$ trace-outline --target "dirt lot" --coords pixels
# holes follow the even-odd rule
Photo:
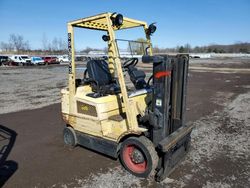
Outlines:
[[[64,124],[60,117],[59,90],[66,84],[67,70],[64,66],[21,68],[0,68],[0,114],[0,146],[5,146],[7,141],[12,142],[7,160],[0,168],[0,182],[6,187],[126,187],[202,187],[206,188],[223,187],[250,187],[250,126],[250,75],[249,71],[250,60],[222,59],[224,60],[192,60],[190,66],[188,93],[187,122],[197,125],[192,134],[192,148],[186,158],[167,179],[160,183],[156,183],[152,180],[145,180],[137,178],[125,172],[117,161],[80,147],[73,149],[65,147],[62,141],[62,131]],[[206,67],[215,68],[216,66],[221,67],[220,71],[202,69],[191,67]],[[2,154],[3,148],[0,153],[0,157],[4,158]]]

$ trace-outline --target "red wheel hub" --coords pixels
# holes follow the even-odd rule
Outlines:
[[[136,173],[142,173],[146,171],[147,163],[146,159],[145,158],[146,157],[142,157],[145,159],[142,161],[144,162],[136,163],[134,158],[133,157],[133,152],[134,154],[135,150],[139,150],[133,145],[129,145],[125,146],[125,147],[123,151],[123,159],[128,168],[132,171]]]

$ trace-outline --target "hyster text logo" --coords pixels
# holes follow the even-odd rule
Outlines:
[[[72,74],[72,60],[71,62],[72,58],[72,53],[71,38],[71,33],[68,33],[68,50],[69,64],[69,74]]]
[[[81,108],[81,110],[86,111],[88,111],[88,106],[82,105]]]

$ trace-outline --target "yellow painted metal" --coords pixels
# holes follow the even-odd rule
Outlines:
[[[70,24],[68,24],[68,38],[69,56],[69,113],[70,113],[74,112],[75,104],[74,98],[75,94],[75,89],[76,91],[75,84],[75,57],[74,40],[74,30],[72,25]]]
[[[98,15],[76,20],[68,23],[69,58],[70,59],[69,68],[69,87],[61,90],[62,98],[62,109],[63,119],[75,129],[82,132],[95,136],[101,137],[118,142],[124,136],[130,134],[140,134],[148,129],[138,128],[137,115],[143,116],[147,106],[146,99],[150,98],[151,94],[145,94],[129,98],[126,87],[122,68],[115,36],[115,31],[119,29],[127,29],[135,27],[143,27],[146,35],[150,55],[152,55],[152,47],[149,35],[146,34],[148,27],[146,22],[136,20],[124,17],[123,25],[118,28],[112,24],[111,13],[104,13]],[[73,27],[78,27],[90,29],[106,31],[110,38],[108,42],[108,54],[109,68],[113,77],[117,76],[121,90],[121,94],[115,95],[110,95],[98,98],[87,97],[87,94],[92,92],[90,85],[82,86],[76,88],[75,83],[76,72],[75,67],[74,31]],[[77,102],[92,106],[96,111],[96,116],[91,116],[91,115],[78,112]],[[117,121],[111,118],[120,115],[124,112],[127,116],[119,121]]]
[[[151,38],[150,40],[150,35],[147,35],[147,31],[148,27],[146,23],[144,26],[144,31],[146,35],[147,43],[149,47],[148,50],[149,48],[149,55],[153,56],[151,55],[153,55],[152,47]]]
[[[124,105],[128,123],[128,129],[138,130],[138,124],[137,119],[135,115],[135,105],[133,102],[133,100],[129,100],[126,87],[125,82],[123,71],[121,66],[121,62],[119,57],[117,44],[115,40],[115,34],[112,26],[112,22],[107,15],[107,24],[109,32],[110,40],[112,44],[110,48],[110,51],[113,51],[114,57],[113,56],[116,69],[117,75],[123,98]]]
[[[98,14],[98,15],[80,19],[70,22],[68,23],[75,27],[79,27],[93,29],[107,31],[109,30],[106,20],[107,16],[110,20],[110,18],[112,15],[112,13],[101,13],[103,14]],[[144,26],[146,25],[146,22],[141,21],[125,17],[123,17],[123,25],[120,27],[114,27],[113,30],[127,29],[130,28]]]
[[[115,57],[114,50],[112,49],[116,48],[112,45],[114,44],[110,39],[108,42],[108,63],[110,72],[112,76],[113,79],[115,76],[115,65],[114,67],[115,62],[114,61]]]
[[[110,40],[108,42],[108,57],[109,69],[111,74],[114,79],[115,75],[115,58],[117,57],[116,46],[115,47],[116,43],[114,42],[114,38],[113,41],[110,37]],[[109,16],[107,14],[105,18],[106,19],[107,27],[107,29],[110,22]],[[110,30],[107,31],[108,36],[111,36]]]
[[[74,103],[78,103],[76,102],[79,101],[89,105],[94,106],[97,112],[97,116],[93,116],[78,112],[76,107],[73,112],[69,113],[69,90],[65,89],[61,89],[62,97],[62,110],[63,118],[65,122],[70,125],[76,130],[92,135],[105,138],[111,140],[118,142],[122,135],[126,135],[131,133],[136,134],[140,134],[147,130],[142,128],[134,129],[128,129],[128,122],[126,118],[121,118],[121,120],[114,120],[110,117],[114,116],[118,116],[122,113],[126,112],[124,103],[121,102],[122,94],[116,95],[110,95],[97,98],[93,98],[86,95],[92,91],[89,85],[77,87],[75,98],[74,96]],[[134,96],[129,100],[133,100],[135,108],[134,116],[136,117],[138,115],[144,116],[147,104],[147,99],[151,94],[141,94],[143,95]]]

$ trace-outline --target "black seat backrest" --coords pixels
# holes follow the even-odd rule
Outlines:
[[[91,60],[87,62],[87,67],[88,75],[90,79],[90,80],[94,80],[98,86],[102,86],[107,85],[111,83],[112,83],[112,77],[110,72],[108,66],[107,62],[103,60]]]

